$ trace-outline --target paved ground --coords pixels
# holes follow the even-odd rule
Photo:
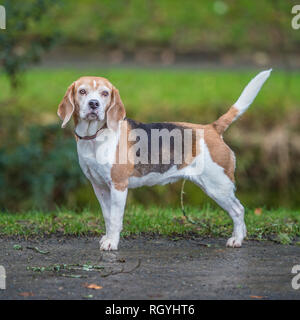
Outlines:
[[[294,275],[290,272],[293,266],[300,263],[300,247],[280,245],[269,242],[261,242],[247,241],[241,249],[225,248],[225,239],[194,239],[173,241],[161,238],[148,239],[144,238],[122,240],[119,251],[115,253],[100,253],[98,246],[98,238],[57,238],[53,237],[49,239],[23,241],[0,238],[0,264],[6,268],[7,277],[6,290],[0,290],[0,299],[300,299],[300,290],[294,290],[291,285],[291,281]],[[55,264],[87,264],[104,266],[103,270],[86,271],[82,270],[68,270],[36,272],[25,268],[35,266],[49,266]],[[41,250],[50,252],[43,254],[26,247],[37,247]],[[93,289],[86,287],[91,284],[95,284],[103,288]],[[21,245],[23,250],[14,249],[15,244]],[[80,278],[70,278],[65,276],[80,276]]]

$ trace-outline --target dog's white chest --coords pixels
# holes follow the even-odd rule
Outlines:
[[[89,180],[100,185],[106,184],[110,184],[111,180],[111,168],[115,160],[117,144],[118,144],[117,137],[115,134],[107,134],[104,136],[99,136],[94,140],[89,141],[81,140],[77,142],[77,148],[79,159],[79,163],[84,173]]]

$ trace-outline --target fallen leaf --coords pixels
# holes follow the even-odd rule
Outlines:
[[[13,249],[16,250],[23,250],[23,247],[20,245],[17,244],[13,246]]]
[[[103,287],[96,284],[92,284],[84,283],[83,285],[85,288],[97,290],[101,290]]]
[[[35,295],[31,292],[23,292],[18,294],[21,296],[26,297],[31,297]]]
[[[257,299],[262,299],[266,297],[262,296],[251,295],[250,298]]]
[[[257,208],[254,210],[254,214],[259,216],[260,215],[262,214],[262,208]]]
[[[49,251],[45,251],[41,250],[37,247],[33,247],[27,246],[27,249],[33,250],[38,253],[42,254],[46,254],[44,255],[51,253]]]

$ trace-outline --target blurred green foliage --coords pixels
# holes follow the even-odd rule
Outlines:
[[[184,1],[174,0],[90,0],[81,1],[62,0],[62,5],[57,22],[60,27],[65,44],[73,45],[98,46],[103,50],[117,48],[127,51],[133,51],[149,47],[170,48],[175,51],[183,53],[190,52],[233,52],[260,50],[271,52],[278,50],[284,45],[286,50],[300,50],[300,35],[291,28],[291,8],[297,2],[282,0],[264,0],[256,1],[242,0],[238,1],[232,0],[188,0]]]
[[[77,160],[76,147],[75,141],[72,137],[64,135],[63,131],[59,130],[57,125],[40,126],[34,125],[26,129],[19,124],[18,131],[22,131],[22,138],[17,140],[13,132],[6,144],[3,140],[0,150],[0,209],[13,209],[28,210],[33,207],[38,208],[55,208],[56,204],[71,204],[70,192],[75,190],[81,186],[85,181]],[[13,123],[16,119],[10,118]]]
[[[1,46],[0,55],[0,60],[3,70],[9,78],[11,86],[15,89],[20,85],[20,75],[28,68],[30,64],[38,62],[45,50],[49,49],[54,43],[58,36],[54,28],[54,24],[50,19],[54,17],[51,14],[56,4],[56,0],[30,0],[22,1],[22,5],[19,0],[7,0],[1,3],[6,8],[7,18],[6,16],[7,25],[5,31],[0,32],[0,42]]]
[[[232,0],[187,0],[183,2],[179,0],[89,0],[82,1],[65,0],[7,0],[1,3],[7,8],[7,30],[0,35],[6,37],[7,44],[1,43],[7,49],[18,44],[18,51],[31,49],[29,63],[33,60],[31,56],[36,57],[55,40],[64,45],[81,48],[95,47],[102,51],[114,49],[120,49],[126,52],[133,52],[149,48],[161,49],[166,48],[178,53],[197,53],[201,52],[218,54],[229,52],[251,52],[259,50],[274,54],[284,51],[289,52],[298,52],[300,48],[300,33],[292,29],[291,24],[292,15],[290,10],[297,1],[276,0],[272,1],[266,0],[255,1],[243,0],[238,1]],[[15,57],[15,49],[10,51]]]

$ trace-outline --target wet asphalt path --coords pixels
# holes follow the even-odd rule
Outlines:
[[[6,290],[0,290],[0,299],[163,299],[300,299],[300,290],[293,289],[291,283],[292,279],[295,275],[291,273],[292,267],[300,264],[300,247],[291,245],[281,245],[270,242],[246,241],[242,248],[234,249],[225,247],[226,239],[184,239],[176,241],[163,238],[150,238],[122,239],[120,245],[120,251],[111,253],[100,253],[97,238],[92,237],[73,238],[54,237],[47,239],[29,240],[25,241],[5,238],[0,239],[0,264],[6,268]],[[98,265],[105,268],[87,271],[82,268],[69,270],[35,272],[26,268],[37,266],[49,267],[54,264],[86,264],[92,266]],[[36,247],[47,255],[26,247]],[[13,249],[16,244],[21,245],[23,250]],[[88,288],[90,284],[97,285],[97,289]]]

